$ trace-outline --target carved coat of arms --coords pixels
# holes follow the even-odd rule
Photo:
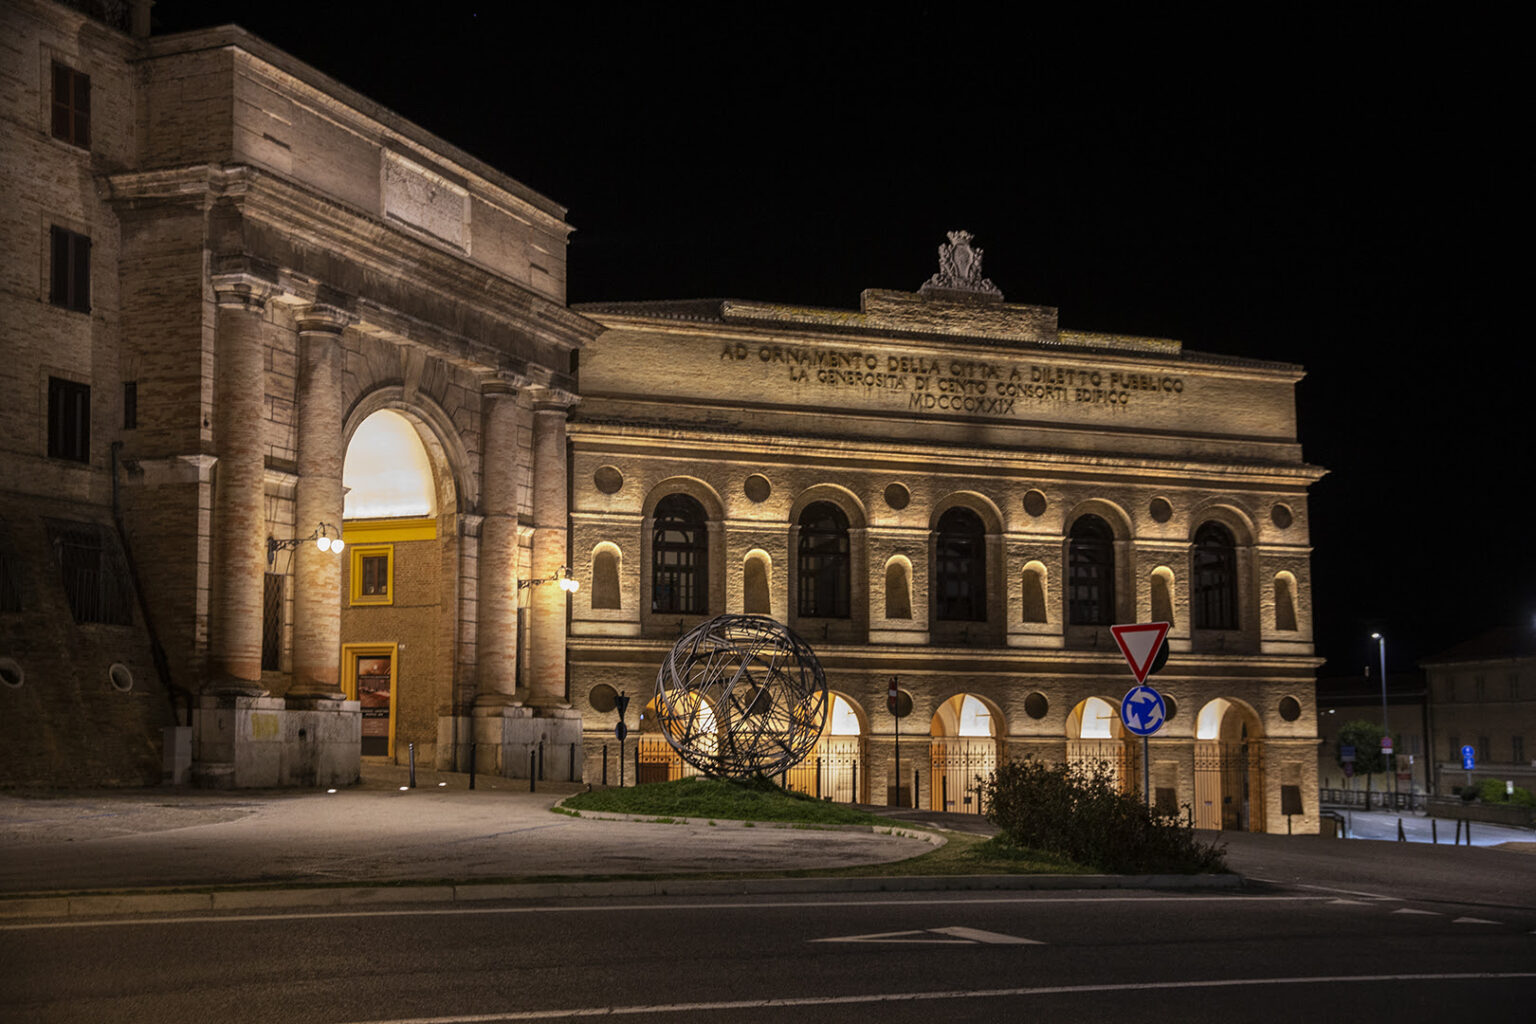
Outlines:
[[[971,292],[1002,297],[1001,292],[991,281],[983,277],[981,273],[983,250],[971,246],[972,233],[963,230],[947,232],[949,243],[939,247],[939,270],[918,291],[923,292],[934,289]]]

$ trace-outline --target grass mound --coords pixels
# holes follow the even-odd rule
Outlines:
[[[563,807],[571,810],[616,813],[650,817],[738,820],[832,825],[851,824],[891,824],[878,816],[845,805],[819,800],[804,794],[790,792],[764,779],[738,780],[689,777],[678,780],[623,788],[597,789],[565,799]]]

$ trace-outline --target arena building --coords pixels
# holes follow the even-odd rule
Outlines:
[[[649,700],[660,659],[682,633],[719,612],[763,613],[786,623],[813,646],[825,666],[835,708],[817,751],[784,781],[825,797],[980,811],[974,779],[1005,757],[1108,763],[1124,787],[1140,789],[1144,766],[1159,805],[1190,808],[1200,827],[1316,831],[1317,760],[1306,491],[1322,473],[1304,462],[1295,431],[1296,366],[1188,352],[1177,341],[1061,330],[1054,308],[1009,303],[980,272],[981,254],[960,231],[941,247],[939,271],[916,293],[866,290],[858,312],[729,300],[587,304],[575,308],[606,328],[581,354],[581,402],[570,419],[572,565],[588,584],[573,597],[568,647],[571,692],[585,724],[586,778],[616,781],[621,755],[629,778],[675,777],[686,769],[643,709],[637,739],[619,750],[615,694]],[[1108,627],[1151,620],[1171,622],[1169,663],[1153,680],[1168,702],[1169,719],[1147,748],[1121,727],[1117,706],[1134,681]],[[899,720],[886,710],[891,687],[911,712]]]
[[[724,611],[773,615],[818,651],[836,698],[816,754],[785,781],[828,797],[977,811],[975,776],[1006,757],[1105,762],[1128,789],[1146,772],[1157,800],[1214,827],[1315,831],[1317,767],[1306,490],[1321,472],[1303,461],[1294,416],[1299,367],[1187,352],[1175,341],[1061,330],[1054,308],[1005,303],[963,231],[942,247],[939,272],[917,292],[867,291],[857,312],[730,300],[566,306],[564,208],[234,26],[150,38],[146,5],[14,0],[0,8],[3,214],[0,509],[0,785],[136,785],[164,779],[233,787],[347,783],[365,757],[591,782],[672,776],[683,769],[647,715],[621,753],[614,696],[647,702],[664,652],[689,627]],[[1172,623],[1169,664],[1155,679],[1171,715],[1147,749],[1123,736],[1114,708],[1132,681],[1108,626],[1155,619]],[[893,685],[905,718],[885,711]]]

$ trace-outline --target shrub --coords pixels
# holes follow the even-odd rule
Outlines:
[[[1485,803],[1511,803],[1527,807],[1536,806],[1536,799],[1531,792],[1523,787],[1514,787],[1513,793],[1506,793],[1505,782],[1499,779],[1487,778],[1480,781],[1476,789],[1477,796]]]
[[[1198,841],[1190,823],[1146,807],[1141,798],[1120,792],[1107,765],[1101,762],[1089,768],[1048,764],[1028,759],[1003,765],[981,783],[989,817],[1016,846],[1053,853],[1098,870],[1119,873],[1190,873],[1225,870],[1223,844]]]

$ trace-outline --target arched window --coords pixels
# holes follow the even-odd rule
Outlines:
[[[1193,625],[1195,629],[1229,630],[1238,628],[1235,545],[1230,531],[1218,523],[1206,522],[1195,533],[1192,568],[1192,611]]]
[[[798,549],[798,614],[802,617],[845,618],[849,616],[850,568],[848,522],[846,515],[833,503],[823,501],[809,504],[800,515]]]
[[[1068,547],[1069,624],[1076,626],[1106,626],[1114,624],[1114,535],[1107,522],[1097,515],[1085,514],[1075,521],[1070,531]]]
[[[956,506],[945,512],[939,519],[935,548],[935,617],[941,621],[986,621],[986,583],[985,530],[980,517],[968,507]]]
[[[912,619],[911,603],[910,566],[904,556],[895,556],[886,564],[884,612],[887,619]]]
[[[663,498],[657,503],[653,517],[652,552],[652,609],[653,613],[705,614],[708,607],[708,536],[704,509],[697,500],[685,494],[675,493]]]
[[[619,609],[621,605],[620,596],[619,573],[621,553],[615,545],[606,542],[595,547],[592,559],[592,576],[591,605],[593,609]]]
[[[768,555],[764,551],[756,550],[746,554],[743,566],[743,612],[749,614],[771,614],[771,563]]]

